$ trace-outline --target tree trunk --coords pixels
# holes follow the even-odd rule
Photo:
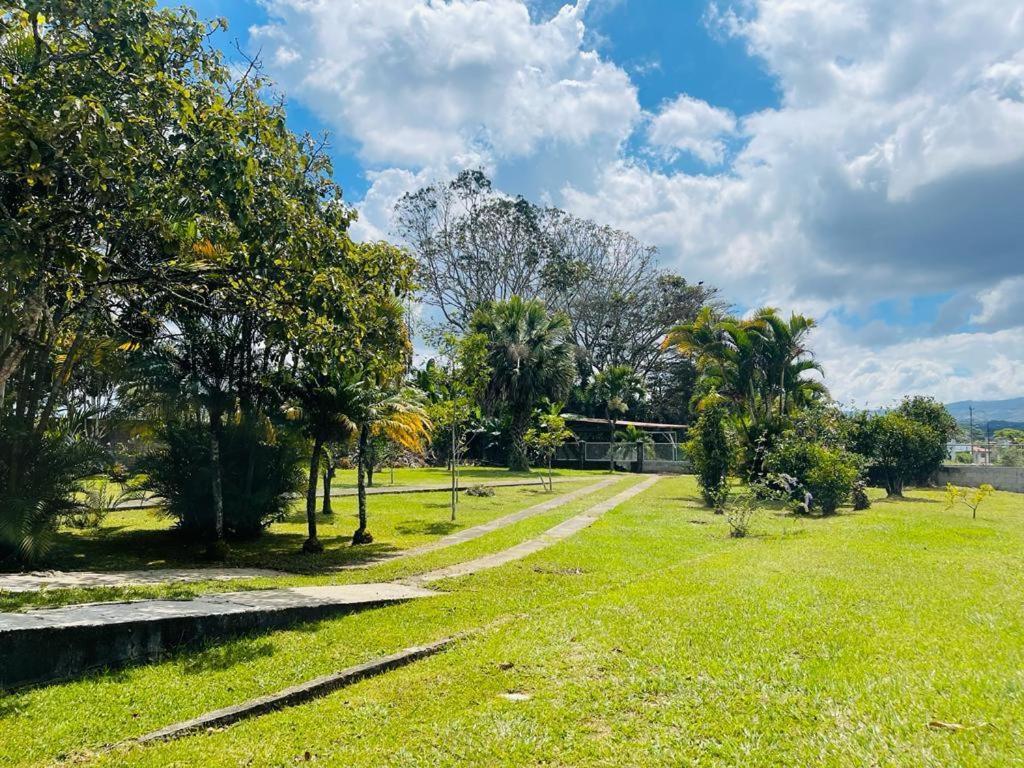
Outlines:
[[[227,552],[224,540],[224,518],[221,455],[221,435],[222,429],[220,408],[212,407],[210,411],[210,446],[211,488],[214,524],[214,540],[207,550],[207,555],[212,559],[223,560],[226,556]]]
[[[332,461],[325,469],[323,473],[323,490],[322,515],[329,516],[333,514],[332,501],[331,494],[333,478],[336,470]]]
[[[553,462],[553,454],[549,452],[548,459],[548,493],[553,492],[553,470],[552,466]]]
[[[453,412],[451,436],[451,521],[455,523],[458,503],[457,453],[457,423]]]
[[[515,472],[530,472],[530,467],[525,436],[529,428],[530,414],[530,409],[524,407],[514,411],[510,425],[510,431],[509,470]]]
[[[615,473],[615,467],[614,462],[615,460],[615,453],[614,455],[616,432],[616,423],[614,419],[609,419],[610,428],[609,453],[609,469],[610,473]]]
[[[375,468],[372,462],[367,461],[366,465],[367,483],[367,487],[374,488],[374,478]]]
[[[904,483],[902,477],[892,473],[887,473],[886,478],[886,486],[887,496],[891,498],[903,498]]]
[[[306,511],[308,531],[308,537],[303,546],[303,552],[313,554],[323,552],[323,546],[319,541],[317,535],[316,506],[316,492],[319,473],[320,460],[323,447],[323,439],[315,436],[309,467],[306,501]]]
[[[363,425],[360,430],[357,457],[357,493],[359,525],[352,538],[352,545],[358,545],[367,544],[373,542],[373,537],[367,530],[366,489],[366,459],[369,431],[367,426]]]

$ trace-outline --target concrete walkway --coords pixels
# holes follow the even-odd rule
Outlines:
[[[282,572],[266,569],[242,568],[180,568],[102,572],[76,571],[72,572],[52,571],[0,574],[0,592],[22,593],[50,589],[149,586],[169,584],[279,577]],[[337,567],[338,571],[364,569],[382,562],[424,554],[472,540],[531,517],[550,511],[603,489],[620,480],[622,476],[612,476],[566,494],[553,497],[541,503],[528,508],[449,535],[421,546],[382,555],[361,563]]]
[[[651,476],[624,491],[549,529],[540,536],[499,552],[399,580],[400,584],[419,585],[462,576],[497,567],[526,557],[564,540],[591,525],[601,516],[647,490],[659,480],[659,476]]]
[[[530,507],[445,536],[435,541],[404,550],[384,554],[365,562],[337,567],[337,570],[351,570],[364,569],[380,563],[426,554],[473,540],[516,523],[561,507],[604,489],[622,480],[622,475],[610,477],[563,495],[555,496],[539,504]]]
[[[72,572],[52,571],[0,574],[0,591],[20,593],[51,589],[145,586],[208,581],[224,581],[281,576],[281,572],[267,569],[245,568],[182,568],[102,572],[76,571]]]
[[[65,679],[95,667],[115,667],[131,662],[157,659],[166,651],[191,642],[283,627],[299,621],[315,620],[359,609],[432,596],[433,592],[413,586],[398,584],[360,584],[339,586],[306,587],[214,594],[190,600],[150,600],[122,603],[96,603],[0,615],[0,688]]]
[[[451,482],[412,485],[378,486],[365,488],[367,495],[395,495],[451,491]],[[496,479],[481,479],[462,479],[459,484],[459,491],[463,492],[473,487],[484,486],[494,488],[517,487],[541,487],[545,481],[538,479],[510,479],[506,480]],[[116,505],[114,509],[146,509],[158,507],[162,501],[157,497],[149,497],[144,499],[128,501]],[[355,497],[359,491],[355,488],[349,487],[332,488],[331,498]],[[562,483],[585,479],[586,476],[553,477],[553,483]],[[318,489],[317,498],[323,498],[322,490]],[[294,495],[294,499],[302,499],[305,495]]]

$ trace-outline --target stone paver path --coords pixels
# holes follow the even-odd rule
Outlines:
[[[87,572],[40,571],[23,573],[0,574],[0,591],[24,593],[46,589],[142,586],[209,581],[223,581],[281,576],[280,572],[267,569],[245,568],[183,568],[121,571],[115,572]]]
[[[653,486],[660,478],[656,476],[651,476],[624,491],[549,529],[540,536],[505,550],[439,569],[399,580],[399,583],[418,585],[466,575],[493,568],[521,559],[555,544],[579,532],[592,524],[603,515]]]
[[[621,475],[607,477],[598,482],[559,496],[555,496],[541,503],[530,507],[445,536],[435,541],[411,548],[384,554],[364,562],[337,567],[337,570],[351,570],[364,569],[380,563],[429,553],[473,540],[516,523],[556,509],[599,491],[623,479]]]

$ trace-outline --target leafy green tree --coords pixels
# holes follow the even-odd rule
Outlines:
[[[934,459],[936,443],[944,443],[934,430],[926,424],[914,420],[899,411],[873,417],[869,424],[871,447],[870,456],[876,468],[882,475],[887,493],[891,497],[901,497],[906,485],[922,474]]]
[[[440,338],[438,358],[430,360],[417,375],[417,380],[429,400],[428,413],[434,429],[431,441],[441,455],[447,455],[451,478],[451,520],[456,519],[459,496],[459,468],[468,448],[470,431],[480,425],[483,420],[479,405],[490,377],[487,359],[487,338],[480,334],[469,334],[459,337],[449,333]]]
[[[544,398],[554,401],[563,401],[572,386],[575,370],[572,343],[568,340],[569,320],[562,314],[549,314],[543,302],[514,297],[506,301],[486,304],[476,312],[471,325],[473,331],[486,337],[487,359],[490,376],[484,394],[484,401],[490,409],[502,408],[509,414],[509,469],[513,471],[529,471],[530,465],[525,438],[535,406]]]
[[[598,373],[594,378],[588,392],[589,399],[600,408],[609,425],[609,471],[614,473],[615,447],[618,420],[646,395],[641,378],[634,369],[626,365],[616,365]]]
[[[561,413],[561,403],[550,403],[548,409],[539,414],[537,425],[529,429],[525,437],[527,445],[541,458],[547,471],[547,480],[546,487],[548,492],[553,492],[553,459],[559,448],[575,439],[574,433],[567,428],[565,419]]]
[[[724,402],[719,396],[711,395],[700,404],[698,418],[692,430],[692,434],[686,445],[686,450],[695,471],[706,504],[718,513],[723,513],[729,494],[729,473],[733,463],[733,453],[726,426],[728,415]]]
[[[1006,440],[1012,443],[1019,444],[1024,444],[1024,430],[1011,428],[998,429],[994,434],[994,438],[999,439]]]
[[[919,485],[927,484],[936,471],[941,467],[947,457],[947,446],[949,441],[955,438],[959,428],[955,419],[942,404],[929,397],[916,396],[905,398],[895,411],[910,419],[929,428],[935,436],[931,444],[931,450],[918,456],[919,467],[911,481]]]

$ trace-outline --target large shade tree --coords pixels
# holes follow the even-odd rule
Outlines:
[[[507,301],[489,303],[480,308],[473,317],[471,329],[486,338],[487,362],[490,372],[484,396],[486,405],[492,410],[501,409],[507,415],[509,423],[509,469],[513,471],[528,471],[530,467],[526,436],[535,407],[544,398],[562,402],[572,386],[575,371],[573,347],[569,339],[569,320],[561,313],[549,313],[544,303],[515,296]]]
[[[444,329],[462,333],[469,327],[474,311],[487,302],[508,300],[512,295],[542,299],[551,310],[564,312],[570,319],[570,338],[576,348],[580,394],[596,372],[617,365],[628,365],[639,373],[650,391],[666,394],[652,404],[676,421],[684,417],[693,377],[687,360],[660,342],[674,325],[692,321],[703,305],[716,303],[717,290],[666,271],[658,264],[657,251],[626,232],[572,215],[556,208],[539,206],[523,198],[503,195],[480,170],[467,170],[450,182],[433,184],[402,197],[395,207],[396,232],[410,245],[417,259],[421,298],[434,311]],[[681,398],[672,390],[685,389]],[[582,398],[574,407],[586,405]]]

